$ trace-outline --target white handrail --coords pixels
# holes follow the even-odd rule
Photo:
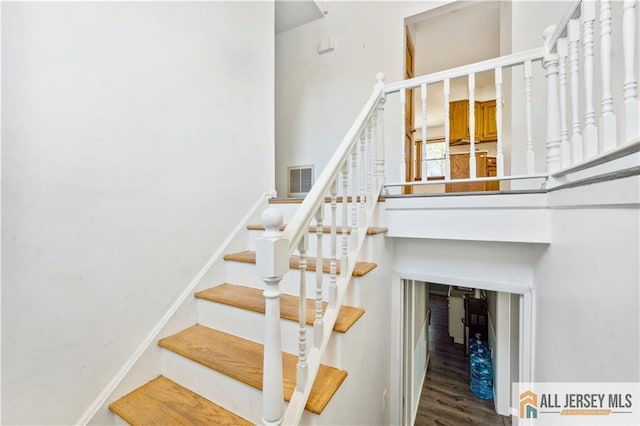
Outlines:
[[[557,25],[554,31],[550,36],[548,40],[545,40],[545,49],[551,53],[555,53],[557,48],[557,41],[562,37],[566,37],[568,33],[569,22],[574,19],[579,18],[581,13],[581,6],[582,0],[576,0],[570,7],[568,11],[562,19]]]
[[[391,83],[385,85],[385,91],[387,94],[397,92],[403,89],[415,88],[424,84],[430,84],[442,81],[446,79],[453,79],[459,77],[466,76],[472,73],[478,73],[494,69],[500,67],[508,67],[520,64],[528,60],[534,61],[543,59],[545,51],[544,48],[540,47],[479,62],[429,74]]]
[[[342,300],[347,289],[356,263],[355,259],[365,239],[366,231],[382,186],[382,170],[377,169],[383,162],[384,150],[382,144],[382,107],[385,98],[384,87],[384,75],[379,72],[373,92],[314,185],[284,230],[280,231],[282,216],[277,209],[268,208],[262,216],[266,231],[257,243],[256,256],[258,271],[265,284],[265,321],[263,395],[263,424],[268,425],[293,424],[299,423],[335,324]],[[289,268],[289,259],[296,249],[300,252],[300,283],[299,354],[297,368],[296,388],[289,402],[287,410],[283,413],[282,348],[279,307],[280,281]],[[306,275],[309,266],[307,260],[307,235],[314,219],[318,238],[318,251],[315,265],[316,275],[313,343],[306,338]],[[322,287],[323,260],[321,239],[325,198],[327,194],[331,194],[332,205],[331,224],[332,242],[330,275],[329,306],[322,315],[323,292]],[[340,261],[340,277],[336,273],[338,265],[336,250],[336,194],[340,172],[343,180],[342,209],[343,224],[342,257]],[[347,224],[346,209],[351,207],[351,223]],[[349,198],[347,181],[350,177],[352,192]],[[351,239],[346,238],[348,229],[352,235]],[[357,186],[357,178],[362,181]]]

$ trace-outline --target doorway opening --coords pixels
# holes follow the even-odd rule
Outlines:
[[[402,279],[402,331],[401,360],[402,424],[420,424],[437,420],[446,424],[468,423],[489,424],[511,424],[512,405],[511,394],[511,383],[528,380],[529,359],[531,334],[526,329],[532,322],[525,318],[530,312],[531,295],[461,287],[459,286]],[[489,350],[493,371],[493,398],[489,400],[479,398],[470,391],[469,343],[477,331]],[[477,311],[476,306],[484,305],[484,312]]]
[[[495,75],[492,71],[474,74],[473,88],[466,77],[451,79],[445,88],[444,83],[428,84],[424,93],[418,88],[406,92],[406,100],[413,105],[406,105],[406,126],[405,155],[407,181],[436,181],[445,179],[446,158],[449,158],[450,179],[469,178],[470,139],[474,140],[477,177],[496,176],[497,137]],[[462,2],[443,6],[405,19],[405,75],[411,71],[416,76],[429,74],[480,61],[496,58],[510,51],[510,36],[509,19],[501,19],[509,16],[509,6],[501,2],[466,3]],[[499,181],[487,183],[458,183],[419,185],[410,187],[412,193],[487,191],[500,190]],[[510,120],[508,110],[504,108],[501,130],[504,154],[507,159]],[[508,90],[509,71],[505,70],[504,80],[505,96]],[[475,123],[475,129],[469,129],[471,114]]]

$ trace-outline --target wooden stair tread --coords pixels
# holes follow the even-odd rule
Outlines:
[[[214,287],[194,294],[198,298],[264,314],[265,310],[265,302],[263,291],[258,289],[226,283]],[[366,312],[363,309],[344,305],[340,309],[333,330],[337,332],[344,333]],[[281,294],[280,299],[280,312],[281,318],[297,322],[299,317],[299,298],[293,295]],[[311,299],[307,299],[307,314],[306,323],[311,326],[314,322],[315,306],[315,300]],[[323,305],[323,313],[329,305],[325,302]]]
[[[255,251],[243,251],[240,252],[228,254],[224,256],[224,261],[233,261],[254,264],[256,263],[256,255]],[[360,277],[365,275],[369,272],[377,267],[377,264],[368,262],[357,262],[354,269],[352,276],[356,277]],[[316,263],[316,257],[307,257],[307,271],[315,271]],[[299,256],[291,256],[289,266],[292,269],[299,269]],[[323,261],[323,273],[330,273],[330,259],[325,258]],[[340,275],[340,261],[338,260],[336,267],[336,273]]]
[[[262,391],[263,371],[263,345],[225,333],[199,325],[195,325],[169,337],[160,340],[158,345],[214,370],[240,381]],[[348,372],[321,364],[305,408],[316,414],[321,413],[346,377]],[[295,388],[297,357],[287,353],[283,353],[284,399],[289,401]]]
[[[384,227],[368,227],[367,230],[367,236],[376,235],[388,232],[388,228]],[[259,230],[264,231],[265,227],[260,224],[251,224],[247,225],[247,230]],[[321,231],[325,234],[331,234],[331,227],[324,226]],[[310,233],[316,233],[318,228],[311,226],[308,231]],[[343,234],[342,233],[342,227],[337,227],[335,232],[339,235]],[[284,225],[279,228],[280,232],[285,231],[286,225]],[[351,233],[352,228],[348,227],[347,229],[347,233]]]
[[[252,425],[247,420],[219,406],[197,394],[163,376],[160,376],[140,387],[116,401],[109,406],[110,410],[132,425]]]

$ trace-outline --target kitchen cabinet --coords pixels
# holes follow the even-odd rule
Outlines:
[[[497,141],[497,128],[495,116],[496,110],[496,104],[495,100],[481,102],[477,100],[474,104],[475,130],[475,141],[480,142]],[[470,141],[469,126],[469,100],[451,101],[449,107],[450,140],[452,144]]]
[[[499,190],[499,181],[491,182],[450,183],[445,184],[445,192],[464,192],[487,191],[495,191]],[[469,159],[470,153],[454,153],[450,154],[450,163],[451,179],[461,179],[470,177]],[[485,177],[496,176],[496,157],[488,157],[486,151],[480,151],[475,153],[476,159],[476,177]]]

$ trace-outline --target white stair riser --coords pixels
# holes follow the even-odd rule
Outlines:
[[[114,420],[113,424],[116,426],[128,426],[131,425],[115,413],[113,414]]]
[[[262,410],[262,392],[259,390],[188,359],[171,351],[164,349],[162,355],[162,373],[166,377],[230,411],[256,424],[261,424]]]
[[[358,257],[358,261],[362,261],[369,262],[373,261],[373,250],[372,246],[376,241],[384,238],[384,234],[377,234],[375,235],[367,236]],[[322,249],[323,257],[327,259],[331,257],[331,234],[323,234],[322,245]],[[307,256],[316,257],[317,251],[317,234],[310,234],[308,242]],[[254,230],[249,232],[249,237],[248,250],[256,251],[256,241],[260,238],[264,231],[258,231]],[[336,255],[338,259],[341,257],[343,243],[342,242],[342,235],[338,233],[336,243]],[[353,244],[353,239],[351,235],[348,235],[349,241],[347,245]]]
[[[264,284],[259,276],[255,265],[241,262],[231,262],[226,262],[226,282],[264,290]],[[282,293],[298,296],[299,294],[300,271],[294,269],[285,274],[280,284],[280,289]],[[315,286],[316,272],[306,271],[306,284],[307,298],[315,298]],[[359,278],[352,278],[349,288],[349,297],[343,303],[353,306],[356,306],[353,301],[359,290]],[[330,275],[325,273],[323,276],[323,300],[328,301],[329,295],[328,290],[330,283]]]
[[[262,391],[210,369],[170,351],[165,350],[163,354],[163,374],[177,383],[188,388],[192,391],[255,424],[262,424]],[[300,423],[312,426],[326,424],[322,419],[322,415],[316,415],[305,410]],[[289,404],[283,400],[283,413]]]
[[[198,300],[198,323],[211,328],[262,344],[264,340],[264,315],[262,314],[222,304],[204,300]],[[299,326],[297,322],[282,319],[281,324],[282,350],[296,356],[298,352]],[[340,350],[343,345],[342,340],[347,337],[341,333],[334,332],[322,361],[325,364],[340,368],[342,359]],[[306,334],[309,352],[313,344],[313,326],[306,326]]]

